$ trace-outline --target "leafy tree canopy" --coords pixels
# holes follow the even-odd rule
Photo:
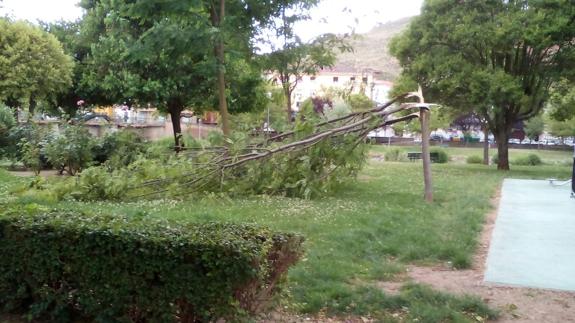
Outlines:
[[[91,97],[89,92],[84,91],[80,86],[80,82],[83,74],[86,69],[85,60],[90,50],[91,43],[97,40],[92,40],[82,39],[80,31],[81,25],[80,21],[71,22],[62,20],[57,22],[49,23],[40,23],[43,29],[53,35],[62,43],[65,53],[73,58],[75,62],[72,77],[72,86],[65,91],[56,95],[55,102],[49,106],[55,113],[63,114],[67,117],[74,117],[78,108],[77,102],[81,100],[88,102],[100,101],[96,98]]]
[[[100,103],[109,103],[132,100],[141,104],[151,103],[169,112],[172,116],[175,131],[179,132],[179,114],[185,108],[192,108],[199,112],[212,109],[218,99],[216,82],[219,71],[224,68],[227,75],[225,96],[231,112],[242,112],[265,106],[266,99],[261,74],[253,62],[253,40],[260,25],[266,24],[275,11],[276,2],[248,1],[226,1],[228,14],[223,22],[215,26],[212,20],[216,6],[214,1],[195,1],[189,2],[168,0],[160,2],[148,0],[130,1],[102,1],[82,1],[82,5],[87,11],[82,28],[83,38],[99,40],[92,46],[87,62],[89,69],[82,79],[82,86],[101,98]],[[227,49],[223,60],[214,56],[218,41],[225,41]]]
[[[532,0],[519,0],[515,1],[499,0],[471,1],[429,0],[424,3],[421,15],[413,20],[408,30],[392,41],[391,49],[404,68],[402,78],[410,79],[399,83],[419,82],[423,87],[427,99],[460,109],[474,110],[485,118],[498,141],[499,169],[509,169],[507,142],[513,126],[517,121],[526,120],[539,114],[548,98],[550,86],[564,76],[572,78],[572,70],[575,65],[575,8],[569,0],[538,1]]]
[[[308,10],[317,4],[319,0],[284,0],[278,8],[277,17],[270,25],[270,33],[275,36],[274,41],[270,42],[271,52],[263,56],[263,65],[265,69],[275,74],[281,85],[284,93],[288,123],[292,117],[291,109],[292,101],[292,94],[303,75],[314,75],[323,68],[331,67],[335,64],[337,56],[336,48],[342,51],[353,51],[348,41],[349,35],[324,34],[308,42],[303,41],[294,33],[294,24],[298,21],[309,19]]]
[[[38,100],[54,101],[56,94],[66,91],[72,81],[73,60],[64,53],[62,46],[55,37],[28,23],[19,21],[15,22],[0,18],[0,76],[0,99],[12,107],[19,106],[23,102],[27,102],[32,113]]]
[[[545,128],[545,124],[544,120],[542,116],[536,116],[527,121],[525,124],[524,130],[527,137],[532,140],[538,140],[539,136],[544,132]]]
[[[575,83],[570,82],[566,79],[561,79],[559,82],[555,83],[551,90],[551,94],[549,102],[550,114],[551,118],[558,121],[564,121],[569,119],[575,116]]]

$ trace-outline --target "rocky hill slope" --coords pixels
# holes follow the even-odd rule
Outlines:
[[[381,71],[381,74],[377,77],[380,79],[393,81],[400,74],[401,69],[397,60],[390,55],[388,47],[391,39],[405,29],[406,29],[412,18],[403,18],[403,19],[379,25],[366,34],[359,34],[357,39],[352,42],[354,48],[354,52],[340,54],[336,65],[341,68],[360,70],[369,68]]]

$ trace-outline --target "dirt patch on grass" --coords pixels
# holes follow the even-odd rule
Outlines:
[[[472,268],[467,270],[454,270],[445,266],[422,267],[418,266],[408,266],[407,277],[414,282],[428,284],[438,290],[460,295],[464,294],[477,295],[492,307],[500,310],[501,315],[498,322],[575,322],[575,292],[566,292],[526,288],[501,286],[485,283],[483,278],[488,250],[497,214],[497,206],[499,205],[500,191],[498,191],[496,197],[492,199],[493,209],[487,217],[481,237],[478,251],[474,257]],[[392,294],[397,292],[397,283],[383,283],[380,287]]]

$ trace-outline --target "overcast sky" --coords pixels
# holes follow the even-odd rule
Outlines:
[[[301,23],[297,28],[297,32],[302,39],[306,40],[323,33],[342,33],[349,32],[353,29],[360,34],[368,31],[379,23],[383,23],[410,16],[418,15],[423,0],[323,0],[320,5],[311,11],[312,20]],[[69,20],[78,19],[82,14],[82,10],[76,6],[77,0],[3,0],[0,4],[0,15],[7,14],[13,18],[28,20],[34,22],[38,20],[46,21]]]

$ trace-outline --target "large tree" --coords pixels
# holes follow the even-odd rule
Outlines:
[[[570,0],[539,1],[531,0],[485,0],[479,1],[429,0],[424,2],[421,15],[414,19],[407,30],[392,42],[392,53],[398,57],[403,68],[402,77],[418,82],[423,86],[427,99],[460,109],[477,111],[484,118],[495,135],[497,143],[499,160],[498,169],[509,170],[508,140],[515,123],[532,118],[541,112],[548,97],[551,85],[575,67],[575,9]]]
[[[65,54],[59,41],[53,36],[26,22],[13,22],[0,17],[0,99],[13,108],[23,104],[28,106],[30,115],[33,115],[38,101],[53,101],[58,93],[64,92],[71,85],[73,64],[72,58]]]
[[[203,104],[210,92],[207,88],[210,71],[210,67],[206,58],[209,46],[209,31],[201,19],[191,19],[195,15],[202,17],[201,6],[181,3],[181,9],[191,13],[189,19],[174,15],[166,15],[160,19],[156,13],[163,10],[160,5],[154,7],[153,1],[111,1],[103,0],[82,3],[87,11],[83,30],[88,38],[97,38],[86,61],[87,68],[83,75],[82,84],[95,97],[100,97],[101,103],[122,101],[144,105],[152,103],[170,114],[173,126],[176,152],[182,149],[183,143],[180,119],[182,111],[187,107]],[[94,32],[98,37],[88,36]]]
[[[278,8],[278,15],[271,25],[270,31],[274,38],[269,43],[272,51],[264,56],[264,67],[280,82],[285,98],[287,119],[290,123],[292,116],[292,94],[301,79],[305,75],[315,75],[319,70],[331,67],[335,64],[337,57],[337,49],[343,52],[353,50],[348,41],[349,35],[324,34],[306,43],[294,33],[294,27],[296,22],[308,19],[307,11],[319,2],[315,0],[284,0],[277,2],[281,4]]]
[[[72,78],[72,84],[66,91],[57,94],[53,103],[49,106],[59,113],[63,113],[68,118],[74,117],[77,111],[78,107],[77,103],[81,100],[87,102],[96,102],[100,99],[91,97],[89,92],[84,91],[80,84],[83,74],[86,69],[85,61],[90,50],[90,46],[98,39],[89,39],[83,38],[80,31],[81,25],[81,21],[75,21],[71,22],[62,20],[57,22],[47,23],[40,23],[43,29],[56,37],[62,44],[65,53],[75,61]]]
[[[171,113],[177,143],[175,147],[180,147],[180,134],[179,117],[183,107],[190,107],[197,111],[204,110],[217,99],[221,114],[224,133],[229,135],[229,125],[227,119],[228,105],[231,112],[241,112],[264,105],[261,73],[254,67],[254,41],[256,35],[269,21],[275,13],[276,2],[229,0],[225,2],[204,0],[190,1],[168,0],[160,2],[151,0],[128,1],[86,0],[82,5],[88,10],[82,30],[87,34],[98,34],[98,42],[93,45],[88,62],[94,68],[83,77],[83,84],[104,98],[110,100],[133,98],[140,102],[152,102]]]

